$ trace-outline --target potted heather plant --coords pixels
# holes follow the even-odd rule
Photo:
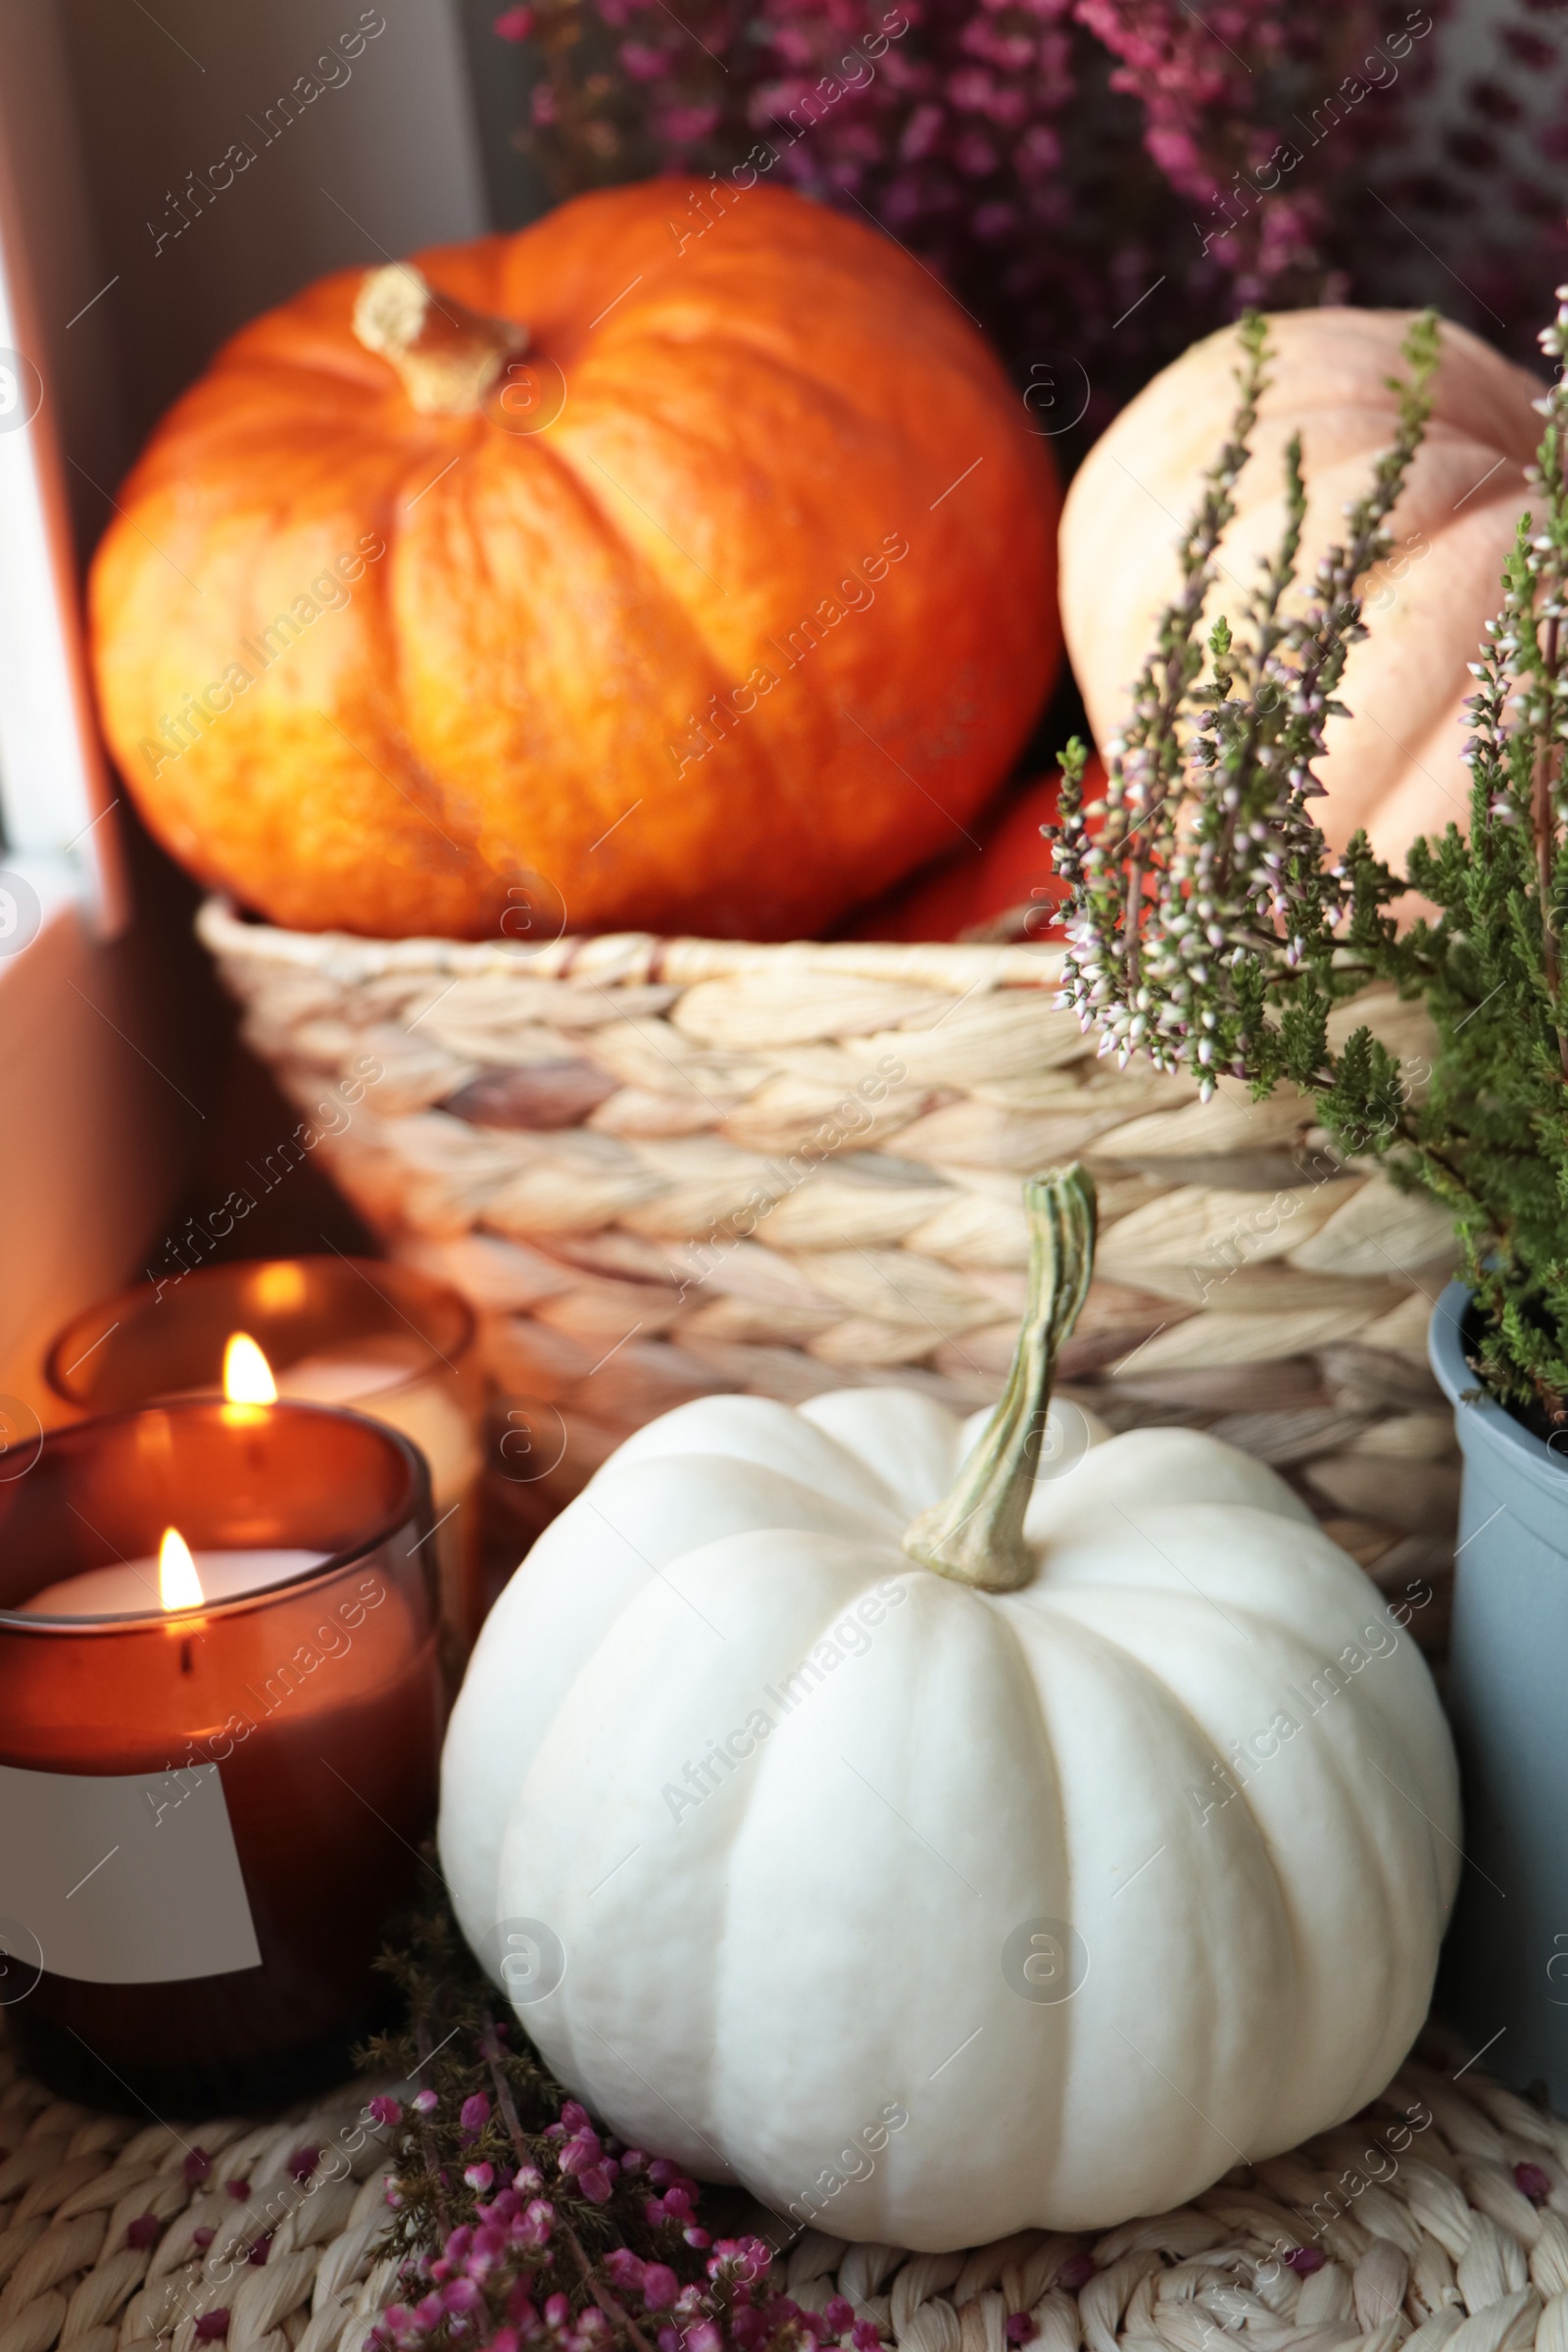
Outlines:
[[[1561,945],[1568,928],[1568,637],[1567,394],[1559,380],[1539,404],[1545,420],[1531,494],[1474,672],[1469,829],[1415,843],[1402,876],[1379,862],[1362,835],[1336,857],[1313,817],[1317,761],[1350,647],[1367,632],[1357,586],[1393,546],[1387,523],[1424,428],[1441,343],[1430,314],[1408,335],[1396,437],[1304,595],[1294,593],[1305,505],[1298,439],[1287,453],[1287,521],[1278,553],[1232,621],[1201,622],[1268,362],[1266,327],[1255,316],[1241,326],[1237,415],[1182,546],[1182,592],[1163,616],[1122,738],[1108,749],[1102,798],[1086,800],[1084,746],[1069,747],[1054,856],[1069,888],[1065,996],[1111,1053],[1196,1076],[1205,1095],[1228,1072],[1262,1097],[1287,1081],[1308,1094],[1339,1156],[1438,1200],[1452,1215],[1463,1275],[1437,1301],[1429,1351],[1454,1408],[1465,1463],[1448,1688],[1465,1770],[1467,1864],[1446,1959],[1446,2004],[1513,2082],[1544,2081],[1559,2111],[1568,2105],[1568,1010]],[[1331,1045],[1330,1013],[1373,981],[1425,1001],[1439,1039],[1428,1087],[1416,1087],[1365,1026]],[[1568,350],[1568,289],[1542,345],[1554,366]],[[1412,890],[1430,911],[1400,927],[1395,903]]]

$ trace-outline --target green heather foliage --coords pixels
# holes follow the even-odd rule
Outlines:
[[[1408,334],[1396,435],[1304,596],[1293,597],[1304,505],[1298,436],[1287,452],[1287,524],[1233,630],[1223,617],[1201,638],[1201,617],[1270,362],[1264,321],[1250,316],[1239,330],[1238,411],[1181,548],[1183,590],[1164,614],[1123,735],[1107,747],[1104,798],[1084,801],[1085,747],[1068,746],[1054,860],[1070,885],[1065,998],[1123,1063],[1134,1054],[1198,1077],[1206,1095],[1220,1073],[1246,1080],[1259,1098],[1287,1079],[1308,1094],[1343,1155],[1439,1199],[1451,1212],[1478,1312],[1471,1362],[1487,1389],[1535,1417],[1568,1421],[1568,1024],[1560,945],[1568,920],[1563,746],[1568,730],[1563,630],[1568,555],[1568,394],[1558,380],[1538,405],[1546,419],[1526,516],[1503,573],[1501,609],[1473,666],[1470,825],[1414,844],[1402,877],[1377,860],[1363,833],[1336,858],[1312,816],[1324,732],[1350,647],[1367,633],[1360,590],[1394,546],[1387,523],[1425,427],[1442,336],[1430,313]],[[1375,980],[1426,1003],[1441,1041],[1429,1088],[1419,1089],[1364,1026],[1334,1052],[1327,1033],[1332,1007]],[[1556,369],[1568,348],[1568,287],[1541,343]],[[1409,889],[1440,910],[1399,932],[1392,907]]]

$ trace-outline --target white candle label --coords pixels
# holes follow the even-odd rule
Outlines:
[[[53,1974],[98,1984],[161,1983],[220,1975],[258,1966],[262,1961],[218,1765],[209,1763],[157,1774],[89,1776],[0,1766],[0,1911],[35,1937],[40,1953],[22,1953]]]

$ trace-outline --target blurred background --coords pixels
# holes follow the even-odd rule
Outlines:
[[[1246,303],[1431,302],[1523,359],[1563,263],[1568,16],[1561,0],[1291,7],[1259,0],[1195,11],[1181,0],[549,0],[498,12],[493,0],[274,0],[263,11],[203,0],[8,0],[0,18],[0,353],[21,353],[19,405],[0,416],[0,797],[6,863],[31,892],[24,921],[0,947],[0,1391],[37,1403],[40,1340],[74,1308],[137,1273],[294,1122],[264,1072],[236,1044],[232,1016],[189,932],[197,893],[142,836],[100,754],[74,644],[76,582],[152,422],[239,324],[321,272],[521,223],[574,190],[675,166],[721,174],[766,137],[787,179],[897,235],[981,318],[1068,468],[1110,415],[1188,341]],[[365,1242],[351,1213],[308,1164],[234,1236],[246,1253]],[[866,87],[841,86],[835,63],[877,26],[889,42]],[[313,74],[322,47],[365,45],[327,80]]]

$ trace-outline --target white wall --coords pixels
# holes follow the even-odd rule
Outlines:
[[[103,527],[118,481],[152,422],[233,328],[324,270],[478,233],[488,224],[462,42],[447,0],[0,0],[0,137],[14,196],[7,255],[31,293],[28,357],[38,368],[80,564]],[[128,930],[113,942],[87,921],[71,894],[79,851],[34,867],[44,910],[36,938],[20,954],[0,954],[0,1431],[7,1395],[42,1405],[38,1350],[66,1315],[140,1271],[141,1256],[170,1216],[206,1127],[191,1045],[204,1020],[184,931],[187,910],[145,856]],[[55,741],[33,729],[6,780],[31,851],[46,841],[50,799],[76,759],[64,714]],[[267,113],[344,36],[381,24],[331,86],[269,135]],[[181,234],[175,195],[242,139],[256,156],[227,191],[204,199]]]

